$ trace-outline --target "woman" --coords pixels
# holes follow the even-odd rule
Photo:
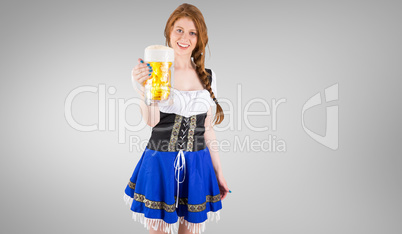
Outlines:
[[[141,222],[152,233],[178,232],[182,234],[187,233],[200,233],[205,230],[205,222],[215,219],[219,221],[219,211],[222,207],[221,201],[225,198],[229,190],[223,175],[220,163],[212,121],[212,107],[216,105],[216,115],[214,119],[214,124],[220,124],[223,119],[223,112],[216,98],[216,77],[214,71],[204,68],[205,48],[208,42],[207,29],[202,13],[195,6],[188,4],[182,4],[172,13],[167,22],[165,29],[166,45],[174,49],[175,54],[174,69],[174,78],[175,84],[172,90],[174,101],[173,105],[155,104],[147,106],[144,101],[141,105],[143,118],[152,129],[151,138],[134,171],[126,187],[124,198],[133,212],[133,218]],[[139,64],[134,67],[132,74],[133,79],[141,84],[141,90],[136,90],[144,99],[144,91],[143,82],[149,78],[153,68],[141,59],[138,59]]]

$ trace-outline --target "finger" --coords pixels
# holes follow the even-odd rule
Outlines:
[[[145,66],[147,67],[143,68],[143,72],[144,71],[148,73],[152,73],[153,69],[151,67]]]
[[[145,76],[144,76],[140,79],[137,81],[142,84],[151,77],[147,75]]]
[[[226,197],[228,193],[226,192],[225,191],[223,199],[226,198]]]
[[[151,68],[146,65],[142,65],[142,67],[136,70],[136,74],[142,76],[149,75],[147,74],[152,73],[153,69],[152,71],[152,68]]]
[[[139,67],[137,66],[139,65],[135,66],[132,70],[131,75],[134,80],[138,80],[138,73],[139,75],[141,71]]]
[[[138,60],[139,63],[135,66],[134,67],[132,71],[132,74],[139,74],[142,70],[143,69],[147,69],[145,68],[152,69],[149,63],[144,63],[144,62],[140,57]]]
[[[152,74],[152,70],[151,70],[147,68],[144,69],[143,68],[139,74],[140,78],[139,76],[139,79],[144,78],[150,78],[151,74]]]
[[[142,64],[138,64],[140,65],[137,65],[134,67],[132,71],[133,75],[137,75],[140,74],[145,71],[149,71],[151,69],[146,65]]]
[[[142,73],[139,75],[137,75],[137,77],[136,81],[142,85],[144,84],[142,83],[150,78],[150,76],[148,74],[150,73]]]
[[[138,60],[139,64],[137,65],[141,65],[143,67],[147,67],[151,68],[151,65],[149,63],[145,63],[145,61],[143,59],[139,58]]]
[[[135,70],[132,75],[133,80],[136,80],[137,82],[141,82],[141,79],[143,82],[143,80],[148,78],[150,77],[150,73],[152,73],[148,70],[150,69],[142,69],[138,70]]]

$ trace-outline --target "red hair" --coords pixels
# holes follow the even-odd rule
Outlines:
[[[196,27],[197,33],[197,43],[192,53],[191,57],[193,57],[194,62],[196,65],[196,71],[198,76],[200,80],[204,86],[209,92],[212,99],[217,100],[212,90],[211,85],[208,78],[209,75],[205,69],[205,48],[208,43],[207,27],[203,16],[200,10],[195,6],[190,4],[184,3],[175,9],[169,18],[165,26],[164,35],[166,39],[166,46],[171,47],[170,42],[170,35],[175,22],[179,19],[183,17],[187,17],[192,20]],[[216,100],[216,114],[214,120],[214,124],[219,124],[223,121],[224,117],[223,110]]]

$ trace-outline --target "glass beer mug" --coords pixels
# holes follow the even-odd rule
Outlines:
[[[174,60],[174,51],[172,48],[161,45],[153,45],[146,47],[144,54],[144,62],[149,63],[153,70],[150,78],[144,82],[145,101],[147,105],[151,105],[151,103],[164,103],[170,100],[171,89],[173,82],[173,78],[171,73],[172,67]]]

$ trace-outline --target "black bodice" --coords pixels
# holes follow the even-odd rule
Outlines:
[[[187,117],[173,113],[165,113],[160,111],[160,120],[158,124],[153,127],[151,136],[146,148],[165,152],[175,152],[180,150],[187,151],[196,151],[205,149],[206,145],[204,137],[205,128],[204,125],[207,113],[203,113]]]

